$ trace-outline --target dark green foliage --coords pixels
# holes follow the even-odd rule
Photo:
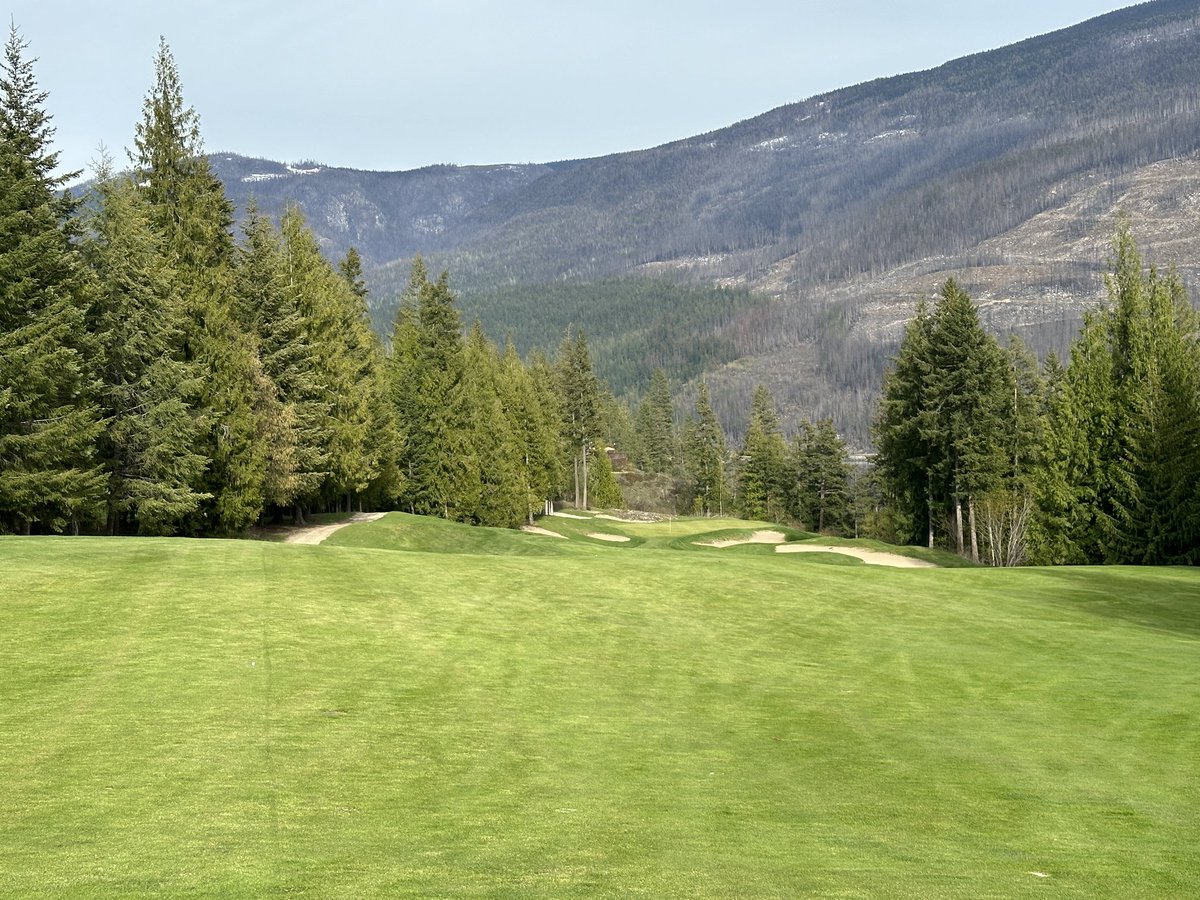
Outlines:
[[[603,448],[593,448],[590,453],[587,470],[588,476],[588,499],[589,507],[603,509],[621,509],[624,505],[624,500],[620,488],[615,479],[609,458]]]
[[[652,377],[650,388],[638,408],[635,422],[638,441],[638,463],[642,470],[651,473],[671,473],[676,461],[676,439],[674,429],[674,415],[672,399],[666,373],[661,369],[656,369]]]
[[[928,414],[927,381],[933,365],[931,345],[933,321],[924,302],[918,305],[915,316],[906,327],[905,336],[893,367],[886,375],[874,429],[876,452],[875,463],[884,488],[900,518],[898,535],[903,543],[926,543],[932,548],[934,537],[934,497],[933,470],[936,448],[922,437],[921,427]]]
[[[30,531],[35,525],[58,532],[102,516],[104,480],[94,446],[102,427],[95,399],[96,387],[86,362],[96,348],[84,325],[92,284],[75,242],[76,226],[64,218],[73,210],[73,200],[59,192],[71,175],[54,176],[58,155],[49,149],[53,130],[42,107],[46,94],[38,90],[30,61],[25,58],[26,45],[13,28],[5,47],[0,89],[0,530]]]
[[[788,486],[788,475],[786,461],[786,447],[781,432],[774,402],[765,386],[760,385],[755,391],[752,412],[747,428],[738,471],[738,500],[743,518],[778,521],[785,517]]]
[[[202,426],[192,406],[200,388],[192,368],[182,360],[183,318],[174,273],[169,270],[143,198],[129,179],[106,176],[99,181],[84,254],[96,277],[96,288],[87,324],[97,343],[96,369],[101,385],[99,397],[106,427],[99,446],[107,475],[108,533],[115,533],[130,523],[146,534],[169,534],[197,510],[205,496],[194,490],[209,459],[194,451]]]
[[[723,514],[726,499],[725,480],[726,445],[725,434],[711,406],[707,385],[702,381],[698,388],[695,419],[689,423],[684,442],[684,465],[690,484],[695,513],[705,515]]]
[[[569,330],[563,340],[556,363],[557,386],[563,440],[573,458],[571,483],[574,487],[573,500],[575,507],[589,508],[587,467],[591,452],[602,431],[600,384],[594,373],[586,336],[581,330],[572,334]]]
[[[788,461],[793,474],[791,483],[793,492],[790,505],[792,516],[800,521],[808,530],[820,533],[844,533],[850,516],[850,474],[847,449],[844,441],[838,436],[831,419],[824,419],[815,424],[804,420],[793,440]]]
[[[932,316],[922,307],[909,327],[894,368],[888,375],[876,425],[879,470],[889,494],[895,498],[907,522],[908,539],[913,540],[923,533],[931,547],[941,511],[948,515],[950,542],[956,552],[978,559],[977,502],[1000,486],[1006,470],[1006,445],[1015,446],[1008,427],[1013,399],[1010,371],[995,340],[981,329],[973,303],[952,279],[945,284]]]
[[[1090,318],[1072,350],[1071,365],[1055,382],[1049,414],[1044,471],[1038,483],[1037,544],[1035,558],[1047,562],[1197,563],[1200,559],[1200,497],[1196,492],[1200,469],[1200,358],[1195,341],[1198,324],[1178,277],[1145,270],[1127,227],[1121,228],[1114,242],[1113,272],[1109,279],[1109,306]]]
[[[445,273],[435,282],[428,281],[422,261],[414,262],[410,290],[393,336],[399,419],[404,441],[402,505],[415,513],[440,515],[445,518],[462,519],[471,516],[478,498],[477,477],[472,479],[473,462],[468,441],[468,408],[463,382],[465,362],[459,315]]]

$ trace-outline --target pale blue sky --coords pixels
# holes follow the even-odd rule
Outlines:
[[[398,3],[232,0],[110,0],[96,3],[55,0],[10,0],[10,15],[31,45],[65,165],[85,168],[101,142],[122,162],[148,88],[159,34],[168,38],[180,70],[187,101],[199,111],[206,147],[289,161],[313,158],[325,164],[391,170],[444,162],[464,164],[547,161],[644,148],[720,127],[815,94],[882,76],[933,67],[950,59],[1051,31],[1130,4],[1117,0],[1005,0],[843,0],[827,3],[769,0],[665,2],[638,0],[575,3],[549,0],[408,0]]]

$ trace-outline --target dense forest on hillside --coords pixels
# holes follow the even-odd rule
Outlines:
[[[435,268],[450,267],[462,291],[518,284],[548,284],[563,279],[597,281],[661,261],[684,260],[704,279],[736,277],[757,285],[780,262],[794,292],[933,255],[958,253],[1062,203],[1080,189],[1154,161],[1188,156],[1200,150],[1200,35],[1195,0],[1157,0],[1007,47],[956,60],[932,70],[877,80],[791,104],[717,131],[647,150],[542,166],[435,167],[408,173],[375,173],[251,162],[226,154],[213,162],[238,204],[257,194],[262,207],[277,214],[288,201],[299,202],[332,253],[363,246],[377,293],[389,296],[402,287],[409,259],[421,252]]]
[[[449,270],[467,321],[478,317],[494,342],[510,335],[519,348],[551,347],[567,323],[586,329],[601,371],[619,395],[640,396],[658,364],[682,381],[702,375],[714,386],[713,402],[726,428],[740,435],[756,384],[769,383],[787,423],[831,415],[855,448],[869,449],[871,405],[913,305],[953,274],[972,295],[1006,302],[982,307],[982,322],[998,337],[1018,333],[1038,355],[1065,352],[1087,309],[1102,297],[1107,238],[1126,191],[1161,160],[1190,164],[1190,180],[1145,209],[1146,219],[1175,223],[1162,233],[1138,225],[1150,259],[1178,264],[1186,284],[1197,281],[1191,254],[1179,252],[1190,213],[1182,196],[1200,182],[1200,9],[1194,0],[1159,0],[926,71],[873,81],[791,104],[719,130],[652,149],[545,165],[435,166],[412,172],[355,172],[312,163],[282,164],[214,153],[211,164],[236,204],[253,198],[272,217],[297,201],[330,257],[357,246],[372,293],[372,321],[385,339],[413,257],[420,253],[433,271]],[[625,298],[635,292],[662,306],[672,334],[699,335],[701,330],[674,317],[678,298],[651,284],[664,279],[693,287],[738,285],[777,302],[742,302],[711,344],[681,355],[625,317]],[[1031,229],[1021,242],[1007,239],[1023,226]]]
[[[275,221],[251,203],[235,230],[235,211],[201,149],[197,114],[185,104],[171,52],[161,44],[127,174],[102,166],[85,204],[62,192],[49,117],[16,29],[5,46],[0,99],[0,531],[232,535],[288,514],[301,523],[310,511],[390,507],[477,524],[517,527],[556,501],[613,508],[625,504],[621,485],[668,513],[741,514],[821,531],[938,544],[991,564],[1111,562],[1200,563],[1200,356],[1193,338],[1199,325],[1181,275],[1145,266],[1127,224],[1112,244],[1106,304],[1086,316],[1078,338],[1065,317],[1053,329],[1034,322],[1043,362],[1014,334],[1002,347],[962,285],[946,280],[932,309],[921,301],[884,375],[878,343],[855,332],[861,298],[838,296],[802,307],[740,291],[635,279],[474,292],[467,306],[477,323],[467,330],[448,271],[432,278],[425,260],[416,256],[397,304],[372,304],[360,254],[352,248],[334,265],[295,205]],[[815,383],[818,370],[835,390],[783,415],[769,384],[723,377],[750,355],[768,359],[779,355],[778,381]],[[873,466],[850,465],[852,443],[834,424],[838,417],[869,418],[878,453]],[[497,330],[533,320],[521,343],[488,337],[482,322]],[[807,373],[795,369],[795,346],[812,347]],[[614,379],[609,385],[592,362],[597,348]],[[591,345],[583,322],[608,334]]]

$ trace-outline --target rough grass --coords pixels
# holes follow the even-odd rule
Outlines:
[[[469,532],[438,522],[393,517],[338,532],[338,546],[301,547],[262,542],[0,538],[0,760],[0,894],[41,895],[596,897],[846,897],[1189,897],[1200,875],[1200,575],[1184,570],[900,570],[826,565],[801,555],[671,550],[677,525],[607,523],[643,540],[636,551],[579,537],[601,523],[548,519],[573,539]],[[379,550],[402,540],[410,552]]]

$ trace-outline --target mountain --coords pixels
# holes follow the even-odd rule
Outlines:
[[[1176,264],[1190,282],[1200,273],[1195,221],[1200,202],[1200,1],[1156,0],[1000,49],[958,59],[934,69],[865,83],[791,104],[714,132],[643,151],[545,165],[441,166],[400,173],[358,172],[309,164],[290,166],[215,153],[212,164],[238,203],[253,197],[270,214],[297,201],[333,255],[354,244],[369,262],[381,328],[414,253],[450,269],[468,315],[478,314],[490,331],[510,329],[521,346],[534,343],[522,336],[567,311],[594,335],[589,318],[609,328],[639,330],[636,319],[600,315],[616,278],[648,281],[642,312],[653,317],[669,282],[729,288],[718,327],[728,339],[719,351],[689,361],[677,377],[706,376],[724,404],[718,411],[735,431],[755,381],[769,384],[788,422],[806,415],[834,415],[844,433],[863,446],[882,365],[916,299],[929,295],[954,274],[983,305],[984,320],[996,331],[1020,330],[1041,350],[1064,347],[1083,309],[1103,295],[1102,274],[1116,215],[1126,214],[1153,261]],[[663,302],[684,344],[705,335]],[[582,284],[598,284],[591,303],[565,296]],[[526,313],[514,313],[513,293],[531,298]],[[657,342],[646,339],[625,349],[649,354]]]

